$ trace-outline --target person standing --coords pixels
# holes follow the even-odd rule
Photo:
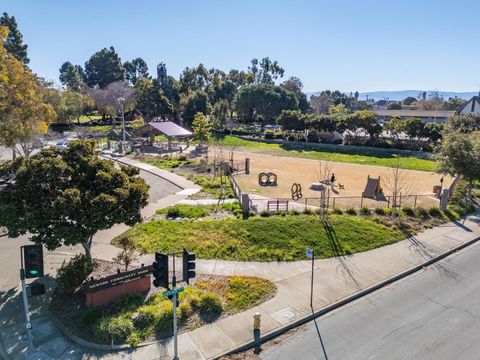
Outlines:
[[[336,179],[335,175],[333,172],[330,179],[330,185],[333,192],[334,189],[334,183]]]

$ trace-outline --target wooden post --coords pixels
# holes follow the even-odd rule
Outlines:
[[[248,174],[246,175],[250,174],[250,160],[249,158],[245,158],[245,174]]]
[[[334,196],[333,198],[332,211],[336,210],[335,209],[335,202],[336,198]]]
[[[364,207],[363,206],[363,194],[361,197],[361,201],[360,208]]]
[[[414,211],[416,208],[417,200],[417,196],[419,195],[415,195],[414,206]]]

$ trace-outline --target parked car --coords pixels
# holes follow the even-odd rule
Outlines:
[[[63,149],[68,147],[68,141],[61,141],[57,142],[55,146],[59,148],[62,148]]]

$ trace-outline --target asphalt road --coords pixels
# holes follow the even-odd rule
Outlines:
[[[405,360],[409,359],[422,360],[468,360],[480,359],[480,244],[476,244],[414,275],[305,325],[271,344],[266,344],[260,358],[267,360],[303,360],[338,359],[345,360],[354,359]]]

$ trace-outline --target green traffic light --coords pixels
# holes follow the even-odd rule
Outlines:
[[[31,270],[30,269],[29,274],[33,275],[37,275],[39,273],[38,270]]]

